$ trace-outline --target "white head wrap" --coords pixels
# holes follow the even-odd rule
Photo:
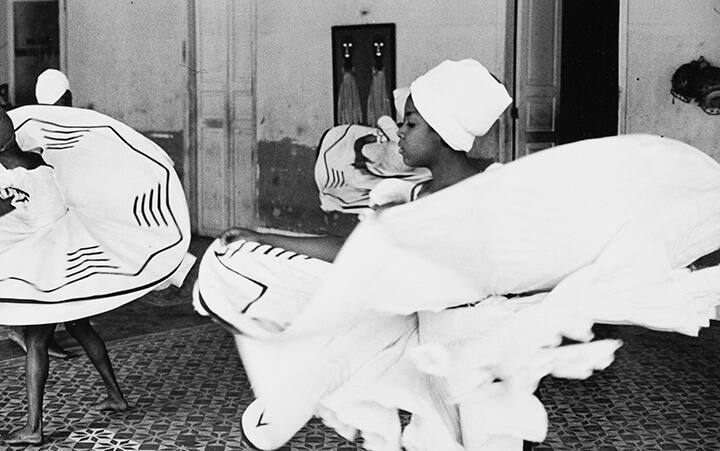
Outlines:
[[[458,61],[446,60],[417,79],[411,84],[410,89],[414,104],[418,111],[433,129],[455,150],[467,151],[471,149],[475,137],[484,135],[512,101],[512,99],[503,85],[496,80],[479,62],[471,59]]]
[[[61,98],[69,88],[69,82],[66,76],[61,71],[54,69],[47,69],[38,76],[35,89],[36,97],[38,103],[51,105]]]
[[[394,100],[394,104],[396,111],[396,115],[398,122],[403,122],[405,104],[410,94],[410,87],[402,87],[400,88],[396,88],[393,92]]]

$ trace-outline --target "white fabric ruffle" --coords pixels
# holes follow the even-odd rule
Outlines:
[[[29,171],[14,169],[0,176],[0,183],[14,189],[27,190],[28,198],[26,205],[0,218],[0,323],[11,325],[36,324],[66,321],[98,314],[120,306],[171,280],[181,281],[194,260],[187,252],[190,239],[189,217],[183,190],[168,156],[160,147],[130,127],[95,111],[66,107],[40,105],[17,108],[8,113],[15,125],[17,140],[22,149],[43,147],[43,158],[52,168],[43,166]]]
[[[315,413],[348,438],[361,429],[369,449],[415,450],[460,449],[458,440],[463,431],[477,431],[465,445],[476,450],[499,438],[543,440],[548,418],[533,392],[542,376],[584,378],[610,364],[620,343],[614,340],[591,341],[593,322],[623,322],[693,335],[714,316],[713,306],[720,302],[720,267],[690,272],[686,265],[720,246],[720,166],[699,150],[670,139],[640,135],[597,139],[556,147],[476,176],[414,202],[370,216],[357,227],[332,265],[300,256],[294,264],[267,256],[288,252],[262,244],[250,253],[242,242],[223,247],[214,242],[202,260],[196,293],[206,310],[235,330],[237,345],[258,399],[246,411],[242,419],[247,438],[265,450],[281,446]],[[393,423],[377,424],[369,419],[390,419],[398,408],[413,413],[413,422],[400,433]],[[502,295],[544,290],[536,295],[506,299]],[[248,279],[266,287],[247,291]],[[563,337],[577,341],[564,346]]]

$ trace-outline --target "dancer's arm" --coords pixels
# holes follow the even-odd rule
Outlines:
[[[334,260],[341,247],[345,241],[345,237],[327,236],[317,236],[301,237],[257,232],[247,229],[238,227],[229,229],[222,234],[220,238],[223,243],[227,244],[242,239],[267,244],[303,254],[323,260],[331,262]]]
[[[0,153],[0,163],[7,169],[12,169],[20,167],[30,170],[47,164],[40,154],[35,152],[18,150],[16,151],[7,151]]]
[[[10,197],[6,199],[0,199],[0,217],[1,217],[13,211],[15,208],[12,204],[13,199],[14,198]]]

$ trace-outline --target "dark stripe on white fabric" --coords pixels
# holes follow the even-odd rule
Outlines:
[[[63,137],[57,137],[49,136],[45,135],[44,138],[59,142],[63,144],[68,144],[72,142],[78,142],[79,140],[83,135],[84,134],[78,134],[78,135]]]
[[[142,226],[142,224],[138,215],[138,208],[139,196],[136,196],[134,200],[133,209],[133,213],[136,220],[138,226]]]
[[[93,246],[89,246],[80,248],[72,252],[70,252],[66,254],[68,257],[72,257],[73,256],[79,252],[84,251],[96,249],[100,249],[99,248],[98,244]]]
[[[66,269],[66,271],[72,271],[72,270],[77,268],[88,262],[107,262],[111,260],[108,258],[88,258],[74,264]]]
[[[160,168],[164,175],[161,185],[165,187],[165,193],[163,205],[169,224],[177,234],[177,238],[169,244],[150,253],[144,261],[135,272],[109,272],[101,270],[96,270],[79,278],[64,282],[51,288],[41,288],[31,281],[16,277],[11,277],[0,279],[0,283],[6,280],[11,280],[24,283],[43,293],[53,293],[67,286],[96,275],[106,274],[136,278],[142,275],[152,260],[184,244],[187,240],[179,224],[175,214],[170,204],[169,191],[171,173],[168,167],[146,152],[131,145],[125,137],[112,125],[113,118],[106,118],[111,124],[97,125],[83,125],[69,126],[31,117],[18,124],[15,128],[16,133],[25,125],[32,122],[42,124],[47,127],[42,129],[48,132],[65,133],[88,132],[94,129],[103,129],[108,131],[123,143],[130,151],[134,152]],[[52,304],[83,301],[128,295],[133,293],[146,291],[150,288],[163,282],[174,274],[183,262],[181,260],[170,272],[147,283],[121,290],[107,292],[90,296],[81,296],[56,299],[52,301],[40,301],[32,299],[0,298],[0,302],[27,304]]]
[[[412,187],[410,195],[410,201],[414,201],[417,200],[420,190],[425,183],[426,182],[419,182]]]
[[[99,251],[86,252],[88,251],[82,252],[84,253],[77,254],[72,257],[68,258],[68,262],[73,262],[83,257],[86,257],[96,255],[102,255],[103,251],[101,250],[97,250]]]
[[[255,284],[260,288],[260,292],[258,296],[253,300],[248,303],[241,311],[242,314],[245,314],[251,306],[261,299],[268,290],[268,286],[259,281],[256,280],[226,265],[221,258],[224,254],[214,252],[215,257],[221,266],[233,273]]]
[[[237,335],[246,335],[230,323],[224,319],[210,308],[204,298],[201,291],[198,289],[198,300],[203,309],[209,314],[211,318],[229,330],[233,333]]]
[[[74,145],[76,142],[72,143],[71,143],[64,145],[47,145],[46,148],[48,150],[64,150],[71,149],[75,147]]]
[[[41,132],[42,131],[49,133],[71,134],[72,133],[85,133],[90,131],[90,129],[88,128],[84,128],[68,127],[68,129],[66,130],[55,129],[41,128]],[[64,127],[66,126],[62,126],[60,127]],[[18,128],[16,130],[20,128],[18,126]]]

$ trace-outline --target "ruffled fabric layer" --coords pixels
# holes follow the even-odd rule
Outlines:
[[[542,376],[584,378],[610,364],[620,343],[615,340],[592,341],[591,325],[596,322],[620,322],[694,335],[714,316],[714,306],[720,302],[720,267],[692,271],[684,267],[720,246],[720,166],[702,152],[676,141],[652,136],[625,136],[585,141],[548,150],[474,177],[412,203],[387,210],[360,223],[332,265],[302,256],[280,259],[287,251],[256,243],[237,242],[225,247],[215,242],[202,260],[196,293],[204,308],[235,331],[238,347],[257,396],[242,418],[246,437],[261,449],[275,449],[287,441],[313,415],[317,415],[349,439],[360,430],[370,450],[399,450],[472,449],[498,449],[522,439],[542,441],[547,429],[547,415],[533,393]],[[393,420],[399,408],[413,413],[413,420],[402,432]],[[248,280],[264,286],[247,291]],[[538,292],[510,298],[505,295]]]
[[[195,295],[196,309],[213,317],[234,332],[237,346],[257,399],[245,411],[242,422],[245,438],[261,449],[276,449],[285,444],[314,414],[349,440],[361,433],[367,450],[407,450],[463,449],[459,410],[464,408],[463,425],[487,414],[476,401],[490,383],[499,404],[509,402],[501,411],[515,427],[511,435],[535,438],[543,435],[548,423],[541,405],[533,396],[534,386],[542,376],[554,371],[557,376],[583,378],[609,364],[619,343],[579,345],[566,349],[557,348],[564,333],[586,340],[591,338],[589,321],[565,314],[562,322],[540,320],[533,334],[521,333],[511,341],[506,338],[522,331],[543,315],[551,317],[555,311],[539,302],[544,295],[510,300],[497,296],[474,306],[417,315],[398,315],[377,311],[363,318],[348,310],[347,322],[298,335],[296,331],[301,318],[317,313],[312,297],[333,266],[329,263],[269,245],[240,240],[225,247],[216,240],[202,259]],[[474,366],[468,361],[467,373],[452,372],[465,353],[483,352],[493,355]],[[501,422],[483,429],[490,439],[508,434],[508,424]],[[336,298],[332,304],[324,306],[330,316],[342,315],[343,298]],[[398,409],[413,413],[410,424],[401,431],[398,418]],[[497,377],[508,377],[505,395],[498,393]],[[525,412],[527,405],[535,405],[535,414],[518,418],[516,408]],[[530,307],[536,309],[519,319],[513,319]]]
[[[35,324],[66,321],[105,312],[124,304],[170,281],[181,283],[195,259],[187,253],[190,239],[189,215],[183,191],[170,159],[161,148],[128,126],[95,111],[55,106],[27,106],[8,112],[16,127],[17,141],[23,149],[42,147],[44,160],[53,168],[42,167],[27,172],[29,199],[24,209],[17,209],[0,219],[15,226],[2,227],[0,242],[5,244],[0,251],[0,323],[12,325]],[[45,211],[55,211],[60,203],[61,214],[55,220],[41,225],[35,221]],[[11,188],[20,183],[16,180],[7,183]],[[25,228],[17,227],[19,222],[25,222]]]

